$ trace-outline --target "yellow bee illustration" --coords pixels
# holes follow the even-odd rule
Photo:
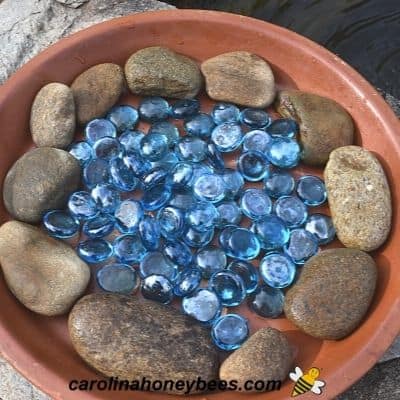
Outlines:
[[[326,385],[324,381],[317,380],[320,374],[320,370],[314,367],[310,369],[305,375],[299,367],[295,367],[295,371],[289,374],[290,379],[294,381],[295,383],[291,396],[294,397],[305,393],[309,391],[313,392],[315,394],[320,395],[322,392],[322,387]]]

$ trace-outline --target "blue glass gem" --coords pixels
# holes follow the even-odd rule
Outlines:
[[[155,185],[161,184],[165,184],[166,180],[168,176],[168,171],[165,169],[161,167],[155,167],[146,172],[142,177],[142,183],[144,187],[144,191],[151,187]]]
[[[214,228],[210,228],[206,231],[204,232],[200,232],[190,227],[185,230],[183,237],[183,241],[189,246],[192,247],[199,248],[203,247],[207,245],[212,241],[214,234]]]
[[[283,171],[278,171],[273,173],[268,177],[264,181],[264,185],[265,190],[270,197],[274,198],[278,198],[284,196],[291,195],[295,187],[295,181],[293,177],[290,173]]]
[[[108,292],[124,294],[131,294],[137,289],[139,281],[138,278],[137,273],[130,265],[122,264],[115,263],[104,266],[98,270],[96,275],[98,284],[102,289]]]
[[[168,206],[161,209],[157,214],[157,221],[159,225],[161,233],[166,239],[173,239],[179,237],[183,232],[185,225],[185,216],[181,210],[172,206]]]
[[[182,303],[182,308],[184,313],[205,324],[210,324],[220,315],[221,311],[221,305],[219,300],[216,294],[213,291],[202,288],[198,289],[190,295],[183,298]]]
[[[78,232],[79,228],[79,223],[76,219],[72,217],[70,213],[66,211],[54,210],[46,213],[43,218],[43,224],[47,231],[49,235],[54,237],[63,239],[72,237]]]
[[[228,225],[238,225],[242,219],[242,215],[241,211],[236,202],[232,201],[228,201],[220,203],[216,206],[219,216],[217,226],[218,228],[222,228]]]
[[[201,273],[199,269],[195,267],[191,267],[180,272],[176,281],[174,288],[174,293],[176,296],[183,297],[187,296],[194,292],[200,285],[202,277],[201,278]]]
[[[277,318],[283,313],[284,297],[283,291],[281,289],[273,288],[267,285],[258,288],[248,299],[248,304],[249,308],[257,314],[263,317],[268,318]]]
[[[69,151],[69,153],[75,157],[79,162],[81,166],[81,167],[85,167],[93,157],[93,150],[89,143],[88,143],[84,141],[79,141],[81,142],[76,142],[71,145]]]
[[[307,208],[303,202],[299,198],[295,196],[282,196],[275,202],[274,207],[275,214],[283,220],[289,228],[297,227],[303,224],[306,220],[308,215]]]
[[[150,122],[156,122],[165,120],[169,118],[170,114],[170,107],[167,101],[160,97],[148,97],[141,102],[139,106],[139,110],[140,118],[145,121]]]
[[[201,139],[197,137],[190,137],[186,136],[180,138],[175,148],[176,153],[182,161],[188,161],[199,162],[203,161],[206,157],[207,149],[207,144]]]
[[[169,171],[180,161],[177,156],[174,152],[169,152],[160,160],[151,162],[151,167],[154,168],[159,167],[163,168],[168,171]]]
[[[297,184],[296,191],[299,197],[306,205],[311,206],[317,206],[323,204],[327,198],[327,194],[325,186],[323,180],[315,176],[308,175],[304,175],[298,180]]]
[[[253,293],[257,289],[258,283],[259,278],[257,270],[251,263],[244,261],[234,260],[228,265],[227,270],[232,272],[241,278],[245,287],[246,293],[248,294]]]
[[[147,252],[147,250],[142,243],[141,238],[138,234],[126,234],[120,236],[115,239],[113,244],[115,256],[120,262],[128,264],[136,264],[140,263]]]
[[[210,290],[212,290],[216,293],[220,300],[222,305],[227,307],[231,307],[239,305],[246,297],[246,289],[243,281],[240,276],[231,271],[226,270],[224,271],[219,271],[214,273],[210,278],[208,286]]]
[[[201,138],[206,139],[210,137],[211,133],[215,126],[213,119],[207,114],[203,113],[200,113],[185,121],[184,128],[189,136],[196,136]]]
[[[240,199],[240,206],[244,214],[251,219],[256,220],[262,218],[271,213],[272,207],[272,203],[269,197],[263,190],[251,188],[244,191]]]
[[[233,123],[224,123],[214,128],[211,135],[211,140],[215,145],[218,151],[223,152],[231,152],[237,149],[242,143],[243,137],[243,133],[241,128],[239,124]]]
[[[166,136],[162,134],[158,133],[149,133],[142,138],[140,144],[140,154],[146,159],[150,161],[158,161],[162,159],[166,155],[168,151],[168,140]]]
[[[318,242],[315,236],[311,233],[303,229],[293,229],[290,235],[289,242],[285,245],[284,250],[287,255],[294,261],[294,263],[302,265],[311,257],[317,253],[318,249]]]
[[[194,195],[201,201],[209,201],[213,203],[216,203],[222,200],[225,196],[225,186],[224,181],[221,176],[214,174],[206,174],[201,176],[194,182],[193,189]]]
[[[116,157],[109,161],[110,171],[112,184],[119,190],[122,191],[127,192],[135,190],[139,185],[139,179],[135,175],[133,168],[126,162],[127,160],[126,158]]]
[[[174,103],[171,107],[171,116],[176,119],[186,119],[195,115],[199,112],[200,108],[200,102],[196,99],[182,99],[184,100],[179,100]]]
[[[100,213],[95,217],[85,222],[82,228],[83,233],[90,238],[102,238],[108,236],[114,229],[115,225],[115,221],[114,217],[108,214]]]
[[[112,185],[108,184],[98,185],[93,188],[91,192],[91,197],[95,200],[99,210],[106,213],[113,213],[116,209],[121,200],[119,191],[115,189]]]
[[[186,221],[188,225],[197,231],[201,232],[205,232],[213,228],[218,222],[219,215],[217,210],[215,206],[208,202],[197,202],[186,214]]]
[[[184,189],[180,188],[178,189],[174,189],[171,198],[168,204],[185,211],[192,208],[196,203],[196,201],[192,194],[192,191],[189,189],[184,188]]]
[[[109,167],[109,163],[107,161],[100,159],[93,159],[88,163],[84,169],[83,173],[84,183],[88,188],[92,188],[98,184],[102,184],[109,183],[111,179]]]
[[[147,249],[151,251],[159,249],[161,236],[160,227],[158,221],[154,217],[150,215],[145,215],[139,224],[139,231],[141,239],[143,244]]]
[[[289,257],[282,253],[276,252],[269,253],[261,260],[259,268],[260,274],[265,283],[270,286],[274,288],[284,288],[292,284],[295,277],[296,267]]]
[[[207,162],[211,167],[216,169],[219,170],[223,170],[225,167],[225,162],[223,158],[221,153],[217,150],[216,146],[212,143],[207,144]]]
[[[140,143],[141,139],[145,136],[143,132],[139,131],[128,131],[130,130],[123,132],[119,137],[119,141],[123,148],[126,153],[129,154],[133,152],[139,152],[140,150]]]
[[[269,175],[270,171],[270,166],[267,160],[263,154],[257,151],[248,151],[241,154],[237,162],[238,169],[245,179],[252,182],[259,181],[263,179]]]
[[[68,208],[72,216],[81,219],[89,219],[94,217],[98,214],[98,210],[97,205],[95,201],[88,192],[83,191],[79,191],[72,194],[68,201]]]
[[[213,168],[210,166],[203,163],[196,163],[192,162],[193,172],[191,183],[192,183],[196,181],[202,176],[206,174],[213,174],[214,172]]]
[[[178,162],[171,170],[168,179],[168,184],[177,187],[183,187],[188,186],[192,179],[193,173],[193,165],[188,162]]]
[[[300,147],[297,141],[293,139],[282,137],[275,138],[269,143],[266,155],[267,159],[274,165],[280,168],[293,168],[299,163],[301,151]]]
[[[219,125],[225,123],[238,123],[240,116],[240,112],[239,108],[232,104],[226,103],[216,103],[212,111],[212,117],[216,125]]]
[[[231,232],[228,242],[228,245],[226,251],[228,255],[234,258],[245,260],[249,260],[253,259],[257,257],[260,251],[260,243],[258,239],[254,233],[247,229],[243,228],[237,228]]]
[[[136,177],[141,177],[153,167],[149,161],[143,158],[140,154],[136,153],[130,153],[130,154],[124,157],[124,162],[133,172]]]
[[[109,137],[105,137],[96,141],[93,145],[93,149],[96,157],[107,161],[122,154],[122,147],[120,143],[117,139]]]
[[[144,214],[143,209],[140,203],[132,199],[128,199],[121,202],[118,206],[114,214],[116,221],[117,229],[122,233],[133,233],[138,230],[139,224]]]
[[[85,137],[89,144],[93,144],[102,138],[107,137],[111,137],[115,138],[117,135],[116,126],[107,119],[94,119],[87,124],[85,128]]]
[[[271,119],[267,112],[260,109],[248,108],[242,110],[240,115],[240,119],[242,123],[252,128],[259,129],[265,128],[271,124]]]
[[[152,274],[143,279],[141,286],[141,292],[144,298],[151,300],[156,301],[163,304],[168,304],[172,301],[173,297],[173,285],[166,277],[162,275]]]
[[[175,145],[178,141],[179,137],[179,131],[177,127],[175,125],[168,121],[160,121],[162,122],[157,122],[151,125],[149,132],[150,133],[158,133],[164,135],[167,139],[169,148]]]
[[[217,347],[223,350],[229,351],[237,349],[245,342],[249,335],[249,330],[247,320],[241,316],[237,314],[227,314],[220,317],[214,322],[212,327],[211,334],[213,341]]]
[[[262,248],[267,250],[271,250],[278,249],[282,247],[288,242],[289,238],[290,232],[284,221],[280,218],[274,215],[269,215],[260,220],[256,221],[254,225],[254,231],[260,241]]]
[[[164,244],[163,251],[164,255],[174,263],[180,267],[186,267],[192,263],[193,257],[190,248],[184,243],[178,240],[170,241]]]
[[[244,180],[242,175],[241,174],[241,173],[236,170],[227,168],[221,172],[220,171],[220,175],[224,181],[226,189],[226,198],[235,198],[237,195],[241,190],[244,184]]]
[[[169,187],[163,184],[158,184],[146,189],[142,196],[141,203],[145,211],[155,211],[159,209],[165,205],[169,200],[171,196],[171,191]]]
[[[283,119],[278,119],[274,121],[268,126],[267,131],[272,137],[281,137],[292,138],[298,133],[299,129],[297,122],[292,119],[281,118]]]
[[[142,259],[140,263],[140,273],[142,278],[155,274],[164,276],[172,282],[176,279],[178,273],[178,269],[177,265],[173,264],[164,254],[158,251],[154,251],[146,254]]]
[[[232,233],[232,232],[238,228],[238,226],[234,225],[227,225],[221,232],[218,239],[219,245],[224,249],[228,248],[229,244],[229,240]]]
[[[107,119],[111,121],[116,127],[119,132],[123,132],[127,130],[133,130],[137,123],[139,118],[139,114],[137,110],[133,107],[128,105],[119,105],[112,108],[107,115]]]
[[[258,151],[264,154],[267,150],[268,146],[272,139],[270,135],[263,130],[253,130],[246,133],[243,140],[243,151]]]
[[[226,267],[227,263],[227,258],[225,252],[221,248],[214,246],[208,246],[198,250],[195,256],[195,264],[200,270],[202,274],[203,278],[208,279],[213,274],[220,271]]]
[[[108,242],[102,239],[98,238],[99,239],[90,239],[79,243],[77,247],[77,252],[80,258],[86,262],[91,264],[103,262],[113,255],[113,246]]]
[[[323,214],[313,214],[308,216],[304,228],[307,231],[311,233],[316,237],[319,244],[325,244],[329,243],[334,240],[336,232],[334,225],[333,225],[331,217]]]

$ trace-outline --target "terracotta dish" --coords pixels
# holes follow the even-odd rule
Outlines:
[[[273,326],[285,331],[296,352],[295,365],[305,370],[314,366],[321,369],[320,379],[326,382],[322,398],[333,398],[357,380],[372,367],[400,331],[400,253],[398,249],[400,219],[397,204],[400,199],[400,123],[381,97],[360,75],[333,54],[297,34],[264,22],[240,16],[208,11],[173,10],[133,15],[100,24],[62,40],[42,53],[18,71],[0,90],[0,123],[1,129],[0,168],[1,182],[14,161],[32,146],[28,123],[31,104],[35,95],[44,84],[54,81],[70,84],[78,74],[93,65],[104,62],[115,62],[123,65],[131,53],[145,46],[164,45],[200,61],[227,51],[242,50],[253,52],[266,59],[272,66],[279,87],[297,88],[332,98],[344,106],[354,118],[357,128],[357,143],[374,152],[383,164],[391,185],[394,206],[393,227],[389,241],[374,255],[379,267],[378,288],[372,305],[362,325],[349,337],[340,341],[320,341],[301,333],[284,318],[269,320],[251,314],[245,305],[240,311],[249,318],[253,330],[265,326]],[[154,393],[130,392],[71,392],[67,384],[73,379],[100,379],[74,352],[69,340],[65,318],[45,318],[29,312],[10,294],[1,276],[0,283],[0,351],[17,369],[35,385],[55,399],[78,399],[83,400],[106,399],[164,399],[173,397]],[[253,395],[253,399],[289,399],[294,384],[288,379],[280,391]],[[228,392],[202,395],[196,398],[213,400],[222,399],[244,399],[240,393]],[[0,209],[1,223],[9,218],[2,203]],[[315,394],[309,393],[301,396],[303,400],[315,398]],[[123,99],[136,105],[134,95]]]

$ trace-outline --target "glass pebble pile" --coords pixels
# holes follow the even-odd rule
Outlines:
[[[91,264],[103,263],[96,276],[99,287],[108,292],[132,294],[139,288],[144,298],[166,304],[180,298],[182,312],[211,327],[211,338],[221,350],[237,349],[249,336],[248,320],[230,311],[246,301],[250,309],[261,317],[276,318],[282,313],[285,289],[292,284],[302,265],[324,245],[335,239],[335,231],[330,217],[311,210],[326,201],[325,184],[320,178],[308,175],[295,179],[291,171],[299,163],[301,148],[296,139],[298,128],[296,121],[288,119],[273,119],[266,111],[248,108],[241,110],[233,104],[216,103],[210,113],[202,112],[199,100],[180,100],[171,104],[160,96],[142,99],[138,108],[127,105],[113,107],[106,116],[89,122],[84,129],[84,140],[75,142],[69,151],[80,163],[83,169],[83,190],[71,194],[66,210],[51,210],[43,217],[43,224],[49,235],[62,239],[80,236],[75,250],[83,260]],[[230,154],[236,159],[236,168],[229,168],[225,157]],[[142,120],[149,125],[146,133],[138,128]]]

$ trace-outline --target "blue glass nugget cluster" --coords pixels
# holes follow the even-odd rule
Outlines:
[[[216,345],[223,350],[237,349],[249,335],[248,320],[237,314],[224,312],[225,308],[231,309],[247,302],[252,311],[263,317],[276,318],[282,313],[285,289],[293,283],[299,266],[318,251],[319,246],[334,240],[335,232],[330,216],[309,212],[326,201],[325,184],[320,178],[308,175],[295,179],[290,170],[300,161],[301,149],[296,137],[298,132],[297,122],[289,119],[273,119],[267,112],[257,109],[240,109],[233,104],[217,103],[209,114],[201,111],[199,100],[179,100],[172,104],[160,97],[144,98],[137,108],[127,105],[114,106],[105,117],[89,121],[84,130],[84,140],[75,142],[69,151],[81,164],[83,171],[83,189],[70,195],[66,210],[51,210],[44,216],[43,223],[50,236],[62,239],[80,237],[76,249],[79,256],[89,264],[102,264],[96,275],[98,285],[105,291],[132,295],[139,287],[143,297],[166,304],[180,298],[184,313],[211,327],[211,335]],[[236,168],[228,168],[225,155],[231,153],[236,159]],[[143,122],[149,125],[146,134],[141,127]]]

